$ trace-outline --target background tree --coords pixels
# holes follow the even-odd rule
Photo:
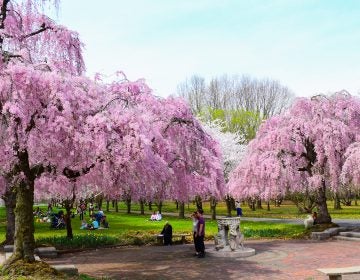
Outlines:
[[[187,100],[194,113],[198,114],[205,109],[209,108],[214,109],[247,111],[257,113],[264,119],[283,112],[293,102],[294,94],[288,88],[282,85],[278,81],[269,79],[258,79],[243,75],[244,76],[235,75],[231,76],[225,75],[218,77],[212,78],[208,84],[205,84],[205,79],[196,74],[178,85],[178,95]]]
[[[315,200],[319,215],[319,223],[327,223],[331,221],[326,202],[326,193],[328,189],[335,193],[343,187],[340,180],[340,173],[344,179],[355,170],[348,168],[349,164],[343,163],[350,162],[355,140],[359,139],[359,99],[344,92],[340,92],[331,96],[317,96],[310,99],[299,98],[290,109],[281,115],[269,119],[261,127],[256,137],[249,145],[248,152],[244,159],[230,177],[229,185],[230,191],[234,196],[244,198],[248,197],[252,198],[258,196],[266,200],[280,194],[284,196],[287,190],[291,192],[304,192],[308,189],[316,194]],[[351,144],[353,144],[346,154],[344,154]]]
[[[222,151],[223,165],[223,171],[226,183],[228,181],[228,177],[230,173],[239,163],[244,156],[246,148],[246,145],[242,144],[244,141],[244,136],[238,133],[233,133],[229,131],[226,131],[225,123],[218,119],[211,122],[205,122],[203,126],[206,132],[212,136],[220,145]],[[212,219],[216,219],[216,198],[211,195],[210,202],[212,215]],[[231,209],[232,211],[231,203],[227,203],[228,207],[228,215],[231,216]],[[226,196],[225,197],[226,200],[230,200],[232,199]]]

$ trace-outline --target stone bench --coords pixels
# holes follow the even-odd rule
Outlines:
[[[4,245],[4,251],[7,252],[13,252],[14,248],[14,245]]]
[[[56,258],[58,255],[57,251],[55,247],[38,247],[40,248],[36,248],[35,251],[36,254],[43,258]]]
[[[186,242],[186,237],[191,235],[189,234],[173,234],[172,237],[173,240],[177,238],[179,238],[180,239],[182,244],[185,244]],[[163,236],[164,238],[163,234],[159,234],[154,236],[157,238],[157,243],[162,245],[163,243]]]
[[[342,275],[359,274],[360,274],[360,266],[354,266],[352,267],[335,268],[331,268],[317,269],[317,270],[329,276],[329,280],[340,280],[342,279]]]
[[[69,264],[67,265],[52,265],[51,267],[55,269],[57,271],[61,273],[63,273],[69,276],[75,276],[79,275],[78,270],[75,266],[76,265]]]
[[[54,258],[58,256],[57,251],[55,247],[38,247],[40,248],[35,248],[34,253],[39,256],[45,258]],[[5,253],[12,253],[14,249],[14,245],[5,245],[4,248]]]

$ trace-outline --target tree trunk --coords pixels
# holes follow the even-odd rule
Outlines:
[[[33,215],[34,193],[34,181],[27,180],[27,183],[23,182],[17,187],[16,194],[15,221],[15,230],[14,251],[13,256],[9,260],[8,264],[18,259],[22,259],[26,262],[35,262],[34,255],[35,242],[34,237],[34,219]]]
[[[256,209],[263,209],[261,201],[261,199],[257,199],[256,202]]]
[[[179,203],[176,199],[175,203],[176,205],[176,210],[179,210]]]
[[[98,203],[97,207],[98,205],[98,210],[101,210],[102,208],[103,198],[102,194],[98,199]]]
[[[202,200],[200,196],[195,196],[195,201],[197,210],[198,209],[203,209],[202,204]]]
[[[227,216],[230,217],[233,215],[231,214],[232,208],[231,197],[227,195],[225,198],[225,200],[227,208]]]
[[[179,205],[179,218],[184,219],[185,217],[185,204],[184,202],[180,202]]]
[[[106,212],[109,212],[110,205],[110,201],[108,200],[106,200]]]
[[[317,197],[316,201],[318,212],[317,224],[318,223],[320,224],[331,223],[331,217],[328,211],[326,200],[326,191],[325,182],[322,182],[322,186],[321,188],[317,190]]]
[[[8,186],[6,186],[6,191],[3,197],[2,197],[5,203],[6,211],[6,222],[7,220],[6,227],[6,239],[4,243],[8,245],[13,244],[14,244],[15,226],[15,217],[16,197],[16,188]]]
[[[357,202],[358,197],[358,193],[360,192],[356,191],[355,193],[354,202],[355,206],[358,206],[358,200]]]
[[[211,196],[210,198],[210,202],[211,216],[212,220],[216,220],[216,208],[217,202],[215,197]]]
[[[142,200],[139,201],[140,205],[140,213],[141,215],[145,215],[144,206],[144,201]]]
[[[127,214],[130,214],[131,212],[131,198],[127,198],[125,202],[127,207]]]
[[[64,204],[66,210],[65,221],[67,233],[67,238],[69,239],[73,239],[73,235],[71,221],[71,215],[72,203],[68,201],[67,200]]]
[[[118,201],[119,200],[115,200],[115,212],[119,212]]]
[[[249,208],[253,211],[257,210],[256,209],[255,204],[256,206],[256,200],[254,199],[248,199],[248,204]]]
[[[335,192],[334,199],[334,209],[336,210],[340,210],[341,208],[340,198],[338,194],[336,193]]]
[[[162,213],[162,204],[163,206],[162,201],[160,201],[157,203],[157,207],[160,214]]]
[[[272,210],[270,208],[270,200],[268,200],[267,203],[267,211],[268,211]]]
[[[149,207],[149,211],[153,210],[152,209],[152,202],[150,201],[148,205]]]

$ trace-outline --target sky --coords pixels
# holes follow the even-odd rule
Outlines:
[[[56,21],[79,33],[81,39],[85,44],[85,60],[87,67],[87,75],[92,76],[97,72],[110,75],[120,70],[126,74],[129,80],[145,79],[156,95],[165,97],[176,93],[177,85],[195,74],[202,76],[208,81],[213,77],[229,74],[245,74],[255,78],[268,78],[276,80],[289,88],[298,96],[308,96],[339,91],[344,89],[354,95],[360,93],[360,1],[354,0],[183,0],[111,0],[104,1],[87,0],[62,0]]]

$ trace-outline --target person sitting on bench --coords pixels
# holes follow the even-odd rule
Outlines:
[[[161,232],[162,235],[163,233],[164,245],[172,245],[172,227],[169,223],[168,220],[165,224],[165,225],[162,231]]]

